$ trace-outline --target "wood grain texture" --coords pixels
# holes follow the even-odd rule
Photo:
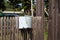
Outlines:
[[[32,27],[33,31],[32,30],[33,35],[31,36],[33,36],[32,40],[44,40],[44,28],[42,22],[42,17],[33,17]]]
[[[44,0],[36,0],[36,16],[43,16],[44,14]]]
[[[43,22],[42,18],[43,19],[40,15],[39,17],[33,17],[32,24],[32,29],[29,29],[19,30],[19,28],[20,27],[16,28],[16,22],[15,17],[0,17],[0,21],[1,25],[0,23],[1,31],[1,40],[44,40],[44,31],[43,27],[44,29],[43,25],[42,21]],[[25,36],[25,34],[26,34],[26,35]]]
[[[58,14],[59,16],[58,11],[58,0],[49,0],[49,20],[48,33],[48,40],[58,40],[58,34],[57,36],[58,32],[58,22],[59,24],[58,19],[59,21]],[[60,40],[60,39],[59,38],[59,40]]]
[[[56,40],[60,40],[60,3],[59,5],[60,1],[60,0],[56,0],[56,13],[57,19],[55,20],[57,20],[56,24],[57,26],[56,27],[57,31],[56,35],[57,33],[56,37],[57,35],[56,39],[57,38]]]

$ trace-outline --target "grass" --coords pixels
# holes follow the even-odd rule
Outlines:
[[[44,32],[44,40],[47,40],[48,36],[48,32]]]

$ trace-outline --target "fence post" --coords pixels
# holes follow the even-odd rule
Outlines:
[[[59,34],[59,28],[58,27],[60,26],[58,25],[60,23],[58,22],[60,18],[58,18],[58,16],[59,14],[58,14],[58,0],[49,0],[49,26],[48,26],[48,40],[60,40],[59,36],[60,37],[58,34]],[[58,38],[59,38],[59,39]]]
[[[57,39],[55,40],[60,40],[60,0],[56,0],[56,16],[57,16],[56,20],[58,21],[56,23],[57,27],[56,25],[57,33],[56,31],[57,35],[56,34]]]
[[[44,40],[44,27],[43,29],[44,23],[44,0],[35,0],[37,1],[36,4],[36,17],[33,17],[32,30],[33,28],[33,38],[31,39],[36,40]]]

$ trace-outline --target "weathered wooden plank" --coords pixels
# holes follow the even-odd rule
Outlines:
[[[2,28],[3,21],[3,17],[1,17],[1,35],[2,39],[0,40],[3,40],[3,26]]]
[[[4,40],[6,40],[6,17],[4,17],[4,27],[3,25],[4,29]]]
[[[8,31],[9,39],[10,40],[11,40],[11,19],[12,18],[8,17],[8,27],[9,31],[8,29],[9,33]]]
[[[0,23],[0,40],[2,39],[1,34],[1,22]],[[0,16],[0,22],[1,20],[1,18]]]
[[[15,34],[15,40],[17,40],[16,35],[17,37],[16,28],[16,17],[14,17],[14,28],[15,32],[14,30]]]
[[[0,17],[0,21],[1,33],[1,40],[3,40],[2,28],[2,17]]]
[[[6,31],[5,29],[6,33],[6,40],[9,40],[8,31],[8,21],[7,20],[8,18],[6,16]]]
[[[3,18],[2,23],[2,39],[4,40],[4,36],[5,38],[4,33],[4,17],[1,18]]]
[[[1,38],[1,22],[0,23],[0,40],[1,40],[2,36]],[[1,21],[1,17],[0,16],[0,21]]]
[[[58,10],[58,3],[57,5],[58,1],[56,0],[49,0],[49,20],[48,33],[48,40],[58,40],[57,37],[58,37],[57,34],[57,27],[58,27],[57,25],[58,21],[57,23],[58,17],[57,18]]]
[[[52,17],[54,14],[53,14],[54,9],[53,8],[54,7],[54,2],[52,2],[52,0],[49,1],[49,27],[48,27],[48,40],[54,40],[54,28],[53,28],[53,22],[55,22],[53,21],[53,17]],[[53,9],[53,10],[52,9]]]
[[[21,38],[21,40],[33,40],[31,38],[32,37],[32,30],[31,29],[27,29],[23,31],[22,33],[21,30],[19,30],[19,28],[17,28],[16,32],[17,31],[17,35],[15,35],[16,34],[15,32],[15,27],[17,26],[15,25],[15,17],[11,17],[9,18],[9,17],[2,17],[3,19],[2,20],[4,23],[2,27],[4,27],[4,31],[3,31],[4,34],[2,38],[3,38],[3,40],[16,40],[17,39],[17,40],[20,40],[19,38]],[[37,40],[38,38],[39,37],[39,40],[41,37],[43,37],[43,33],[42,32],[44,31],[42,30],[43,28],[39,26],[42,26],[42,24],[39,23],[42,23],[42,19],[40,19],[41,17],[34,17],[33,20],[35,20],[34,22],[35,22],[34,24],[34,26],[33,26],[33,38],[35,38],[34,40]],[[35,34],[34,31],[36,31],[36,37],[35,37]],[[42,32],[38,29],[41,28]],[[36,23],[36,26],[35,26],[35,23]],[[24,35],[25,35],[25,38],[24,38]],[[26,36],[27,36],[27,39],[26,39]],[[38,26],[38,28],[36,28]],[[8,28],[9,26],[10,28]],[[34,28],[36,28],[36,30]],[[6,34],[6,32],[8,33]],[[27,35],[25,35],[25,34],[27,34]],[[37,34],[39,34],[39,36]],[[17,36],[17,38],[15,38]],[[10,39],[9,36],[10,36]],[[41,20],[41,22],[40,21]],[[25,32],[25,31],[27,31]],[[26,33],[24,34],[24,33]],[[7,35],[7,34],[9,34]],[[37,20],[36,20],[37,19]],[[36,22],[35,22],[36,21]],[[9,22],[9,23],[8,22]],[[9,31],[9,32],[8,31]],[[19,33],[20,32],[20,33]],[[39,32],[39,33],[38,32]],[[41,33],[40,33],[41,32]],[[20,33],[21,33],[21,34]],[[40,34],[39,33],[40,33]],[[41,36],[40,36],[41,35]]]
[[[33,31],[32,32],[33,34],[32,37],[33,35],[32,40],[44,40],[44,27],[41,25],[43,25],[42,22],[42,17],[40,16],[38,17],[33,17],[32,24],[32,26],[33,30],[32,28]]]
[[[32,28],[29,29],[28,27],[27,32],[27,40],[32,40]]]
[[[13,24],[14,26],[13,21],[13,17],[10,18],[12,18],[11,22],[12,26],[11,24],[12,30],[12,40],[14,40],[14,28]]]
[[[1,26],[0,24],[1,30],[1,40],[19,40],[19,36],[20,38],[19,33],[19,28],[16,29],[17,33],[16,37],[15,34],[16,34],[15,31],[16,25],[15,21],[16,23],[15,17],[0,17],[1,19],[0,18],[1,22],[0,20]],[[16,39],[14,38],[17,37]],[[23,38],[22,37],[22,39],[23,39]]]
[[[10,40],[12,40],[12,18],[10,16]]]
[[[32,23],[33,31],[33,38],[31,39],[36,40],[44,40],[44,28],[43,30],[44,22],[44,0],[35,0],[37,1],[36,6],[36,16],[40,16],[38,17],[33,17],[33,25]]]
[[[56,34],[56,40],[60,40],[60,30],[59,32],[60,28],[60,3],[59,5],[60,1],[60,0],[57,0],[55,1],[56,5],[56,14],[57,18],[56,19],[56,26],[57,24],[56,28],[56,32],[57,36]]]
[[[21,33],[20,36],[21,36],[21,40],[24,40],[24,31],[20,30],[19,32]]]
[[[12,40],[14,40],[14,22],[13,24],[14,20],[13,22],[13,17],[11,17],[11,26],[12,30],[11,28],[12,32]]]
[[[8,17],[6,18],[7,22],[6,21],[7,26],[5,27],[7,27],[6,32],[7,30],[6,40],[10,40],[10,18]]]
[[[15,35],[16,37],[15,36],[16,40],[22,40],[20,39],[19,38],[20,34],[19,36],[19,26],[14,26],[16,27],[16,31],[15,29],[16,33]],[[18,22],[17,18],[19,17],[15,17],[15,19],[16,23],[15,21],[16,25],[17,25],[17,20]]]
[[[30,33],[29,35],[30,30],[29,33],[27,29],[27,40],[31,40],[30,37]]]
[[[36,17],[33,17],[32,28],[33,31],[32,32],[33,35],[32,40],[44,40],[44,0],[36,0]],[[37,16],[38,16],[38,17],[37,18]]]
[[[36,0],[36,16],[43,16],[44,14],[44,0]]]

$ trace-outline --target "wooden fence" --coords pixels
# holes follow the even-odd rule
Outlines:
[[[0,40],[35,40],[39,39],[37,40],[42,39],[43,35],[42,37],[43,33],[43,30],[42,32],[43,28],[41,24],[42,20],[41,21],[41,17],[33,17],[32,24],[32,28],[30,29],[19,29],[19,27],[16,27],[16,17],[0,17]],[[39,36],[37,35],[38,33],[39,35]],[[40,28],[40,26],[41,26],[41,27]],[[40,32],[39,33],[39,31],[40,31]],[[41,34],[42,35],[40,35],[40,34]],[[37,37],[37,38],[36,39],[36,37]]]
[[[31,38],[29,34],[31,34],[31,30],[30,32],[31,29],[26,30],[28,29],[24,30],[19,30],[19,27],[16,27],[16,17],[0,17],[0,40],[31,40]],[[28,33],[28,31],[29,31],[29,32]],[[28,38],[27,39],[27,37],[28,37]]]
[[[60,40],[60,0],[49,0],[49,20],[48,33],[48,40]]]
[[[15,18],[17,17],[0,17],[0,40],[44,40],[44,26],[43,28],[44,24],[44,0],[37,0],[36,11],[36,17],[33,17],[32,24],[32,29],[28,29],[24,30],[26,29],[22,30],[19,30],[19,27],[16,28],[16,22]],[[38,6],[39,6],[39,7],[38,8]]]
[[[16,17],[0,17],[0,40],[15,40],[13,39],[17,40],[18,38],[17,39],[18,35],[18,29],[16,29],[15,18]]]
[[[27,30],[23,29],[25,30],[19,30],[18,26],[16,29],[16,22],[15,18],[17,17],[0,17],[0,40],[44,40],[44,0],[35,0],[37,1],[36,10],[36,17],[33,17],[32,25],[32,29],[25,29]],[[60,6],[59,2],[60,2],[59,0],[49,0],[49,18],[48,23],[49,21],[48,32],[48,40],[60,40],[60,8],[59,4]],[[37,16],[38,16],[38,17],[37,18]]]

